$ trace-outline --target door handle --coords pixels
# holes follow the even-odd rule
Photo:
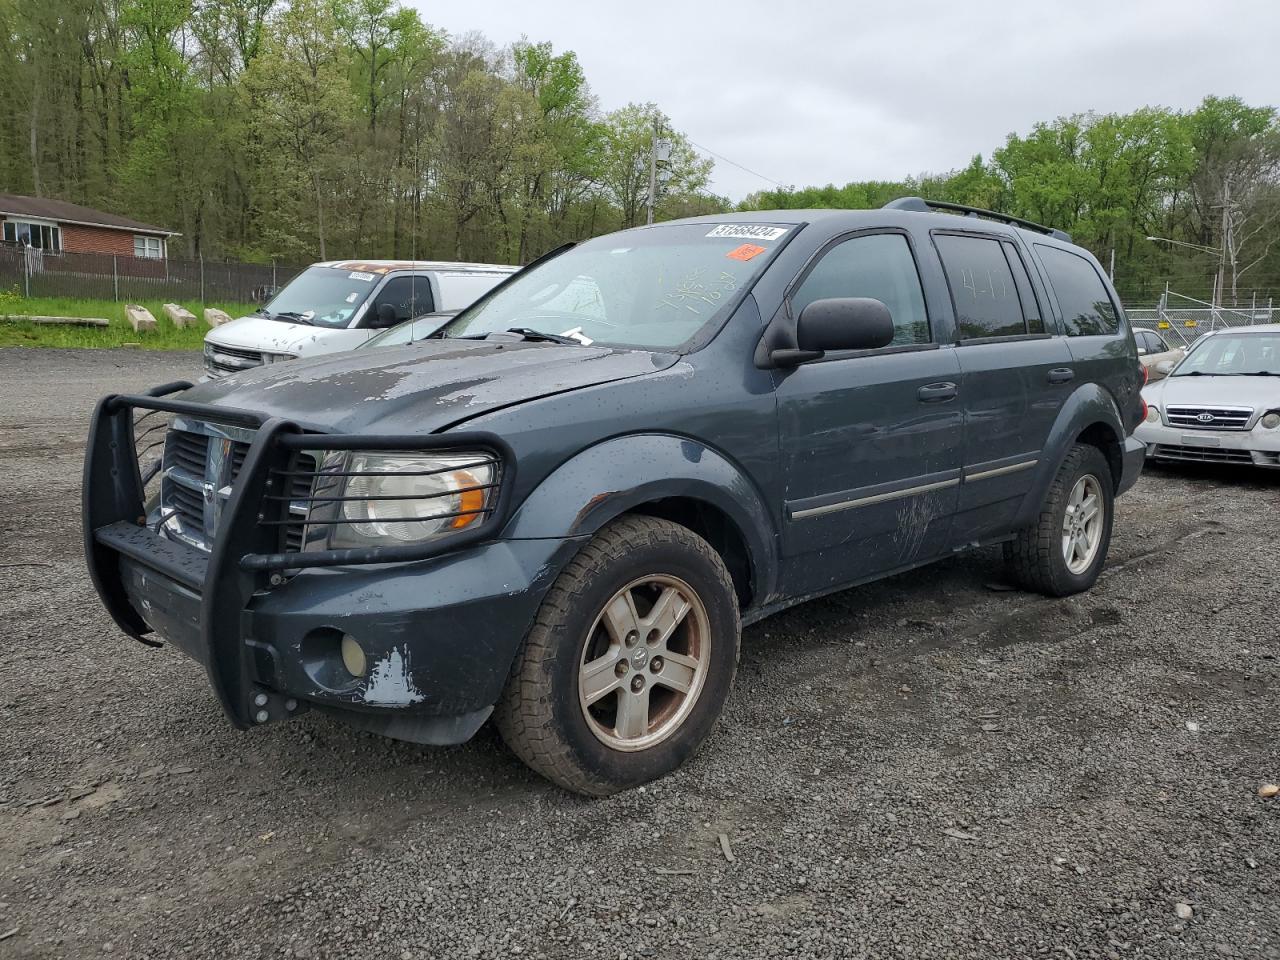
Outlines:
[[[1060,384],[1069,382],[1074,379],[1075,374],[1073,369],[1064,367],[1051,369],[1048,373],[1047,378],[1048,382],[1052,384]]]
[[[941,402],[953,399],[957,396],[957,385],[952,382],[937,382],[920,387],[917,392],[918,397],[921,402]]]

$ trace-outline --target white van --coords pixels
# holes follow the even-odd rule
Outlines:
[[[514,266],[468,263],[371,260],[316,263],[296,276],[257,312],[211,330],[204,339],[204,365],[210,379],[279,360],[354,349],[381,330],[426,313],[462,310],[518,269]]]

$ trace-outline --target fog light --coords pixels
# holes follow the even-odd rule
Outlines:
[[[349,673],[356,677],[364,677],[367,667],[367,659],[364,652],[356,640],[349,635],[344,634],[341,641],[341,656],[345,667]]]
[[[1280,426],[1280,413],[1272,412],[1267,414],[1261,419],[1261,423],[1264,428],[1271,429],[1275,429]]]
[[[1146,415],[1145,420],[1149,423],[1158,423],[1160,420],[1160,415],[1157,407],[1153,406],[1149,406]]]

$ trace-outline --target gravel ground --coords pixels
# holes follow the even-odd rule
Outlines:
[[[0,957],[487,957],[1280,957],[1280,800],[1259,797],[1259,784],[1280,779],[1279,474],[1151,471],[1121,503],[1109,568],[1091,594],[1061,602],[998,589],[998,555],[986,550],[780,614],[747,630],[738,684],[716,736],[687,768],[653,786],[600,802],[570,797],[525,771],[487,728],[465,747],[439,750],[382,740],[317,715],[243,734],[226,726],[198,668],[169,650],[152,650],[120,637],[98,605],[80,559],[78,491],[85,420],[96,396],[197,374],[199,357],[123,351],[0,351]]]

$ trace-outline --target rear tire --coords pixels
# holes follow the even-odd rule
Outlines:
[[[1114,512],[1114,483],[1108,461],[1101,451],[1092,445],[1077,444],[1072,447],[1049,488],[1036,524],[1019,532],[1013,540],[1004,544],[1004,558],[1010,575],[1021,587],[1051,596],[1060,597],[1085,591],[1095,583],[1104,565],[1110,542]]]
[[[740,623],[736,592],[722,559],[706,541],[681,525],[655,518],[628,516],[606,525],[560,573],[541,605],[495,713],[498,729],[511,750],[532,769],[571,791],[601,797],[656,779],[682,765],[710,735],[731,689],[738,659]]]

